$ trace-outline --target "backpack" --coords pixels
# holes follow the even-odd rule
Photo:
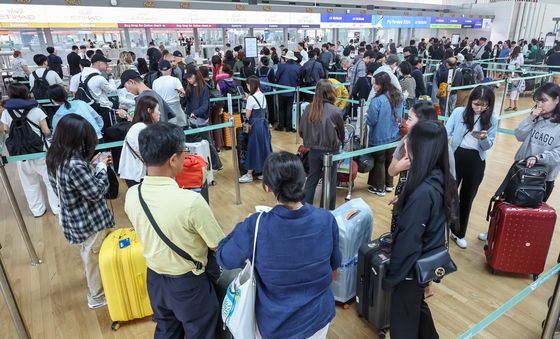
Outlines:
[[[80,100],[90,105],[93,109],[97,111],[100,106],[95,100],[92,95],[89,89],[88,84],[91,78],[95,76],[102,76],[96,73],[92,73],[87,76],[83,82],[82,80],[82,76],[80,76],[80,82],[77,90],[74,97],[74,100]]]
[[[436,95],[437,98],[444,98],[447,96],[447,92],[448,84],[447,82],[440,82],[438,88]]]
[[[33,71],[32,74],[34,78],[34,84],[32,90],[31,90],[35,99],[38,100],[44,99],[48,99],[48,90],[50,85],[46,79],[47,74],[51,70],[47,69],[46,68],[42,76],[40,78],[37,74],[36,71]]]
[[[272,91],[272,86],[268,84],[269,82],[269,77],[271,69],[269,67],[266,75],[262,75],[261,70],[262,72],[262,68],[259,68],[257,73],[260,81],[260,88],[262,92],[268,92]]]
[[[27,118],[28,113],[32,110],[29,108],[17,112],[19,116],[15,115],[15,110],[9,109],[7,110],[12,120],[8,137],[5,143],[9,153],[12,156],[43,152],[45,143],[44,136],[38,134],[33,130],[32,126],[36,127],[40,132],[40,126],[34,123]]]
[[[161,76],[161,72],[159,71],[149,71],[144,77],[144,84],[150,88],[151,90],[154,81],[160,77]]]
[[[314,61],[312,66],[311,69],[306,70],[303,72],[302,83],[302,87],[309,87],[316,86],[317,82],[313,79],[313,71],[315,67],[318,62],[316,61]],[[357,66],[356,69],[357,71]]]
[[[475,73],[474,70],[474,66],[467,66],[465,65],[460,68],[462,76],[462,81],[461,86],[463,86],[472,85],[476,83]]]
[[[176,176],[176,180],[180,188],[186,189],[201,188],[203,187],[206,181],[207,173],[207,164],[205,160],[201,157],[194,154],[190,154],[185,157],[181,172]]]

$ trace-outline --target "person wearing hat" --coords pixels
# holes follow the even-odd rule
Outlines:
[[[110,115],[113,108],[113,103],[108,99],[108,94],[117,91],[117,87],[113,79],[112,70],[109,66],[111,60],[105,57],[103,54],[95,53],[91,58],[91,67],[84,67],[81,73],[80,81],[85,83],[89,76],[90,77],[87,82],[87,86],[92,97],[98,105],[97,111],[104,121],[104,129],[112,126]],[[107,75],[107,79],[103,76],[103,72]]]
[[[297,57],[295,56],[293,51],[289,50],[282,57],[282,61],[278,68],[276,75],[276,83],[284,86],[297,87],[299,83],[300,73],[300,66],[296,63]],[[281,131],[285,129],[286,131],[295,132],[295,130],[292,124],[292,108],[294,100],[294,92],[282,93],[278,95],[279,104],[278,123],[276,130]]]
[[[173,56],[175,61],[176,67],[175,66],[173,75],[177,77],[182,80],[184,76],[186,71],[187,65],[184,60],[183,55],[179,50],[177,50],[173,52]]]
[[[375,71],[374,74],[375,75],[381,72],[387,72],[391,78],[391,82],[395,88],[396,87],[402,93],[402,89],[399,81],[395,73],[399,63],[399,60],[398,56],[394,54],[390,54],[386,59],[386,63]]]
[[[136,70],[126,70],[121,76],[121,83],[118,89],[124,88],[135,97],[136,104],[143,96],[149,96],[153,97],[158,101],[159,109],[161,114],[160,121],[167,122],[171,119],[175,118],[175,115],[172,109],[164,99],[157,93],[144,84],[142,77]],[[128,118],[127,112],[121,109],[116,112],[122,118]]]
[[[187,126],[186,115],[181,106],[180,99],[185,95],[185,91],[181,81],[172,75],[172,64],[167,60],[161,60],[159,63],[159,71],[161,72],[161,76],[153,82],[152,89],[157,93],[168,103],[176,117],[174,123],[182,127]]]

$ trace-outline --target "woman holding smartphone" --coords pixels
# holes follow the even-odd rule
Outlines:
[[[486,153],[493,145],[498,125],[498,118],[494,111],[495,96],[493,91],[486,86],[480,85],[472,90],[466,107],[459,107],[454,110],[446,124],[447,133],[450,140],[455,159],[456,177],[457,185],[460,189],[459,196],[459,233],[450,235],[460,248],[464,249],[468,246],[465,237],[473,201],[484,176]]]
[[[95,149],[98,141],[96,133],[91,124],[84,118],[76,114],[67,114],[60,120],[50,148],[47,153],[46,162],[51,185],[58,196],[61,210],[59,218],[66,240],[72,244],[79,244],[88,288],[87,302],[89,309],[95,309],[106,305],[105,297],[99,271],[98,255],[103,241],[108,234],[111,228],[115,226],[115,221],[105,202],[105,195],[109,188],[107,169],[112,160],[110,154],[99,153],[94,159]],[[91,165],[95,160],[96,166]]]

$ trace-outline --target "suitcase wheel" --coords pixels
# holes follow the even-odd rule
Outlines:
[[[386,337],[386,333],[385,330],[379,330],[378,332],[378,336],[380,339],[384,339]]]
[[[350,305],[346,303],[344,305],[343,303],[343,308],[344,310],[348,310],[350,307]]]
[[[120,322],[118,321],[114,321],[111,326],[112,331],[117,331],[120,327]]]
[[[214,179],[210,184],[211,186],[215,186],[216,185],[216,181]]]
[[[539,274],[534,274],[532,275],[533,281],[535,281],[539,278]]]

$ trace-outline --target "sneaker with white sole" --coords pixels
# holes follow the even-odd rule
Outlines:
[[[394,186],[386,186],[385,189],[386,192],[392,192],[394,190]]]
[[[248,174],[247,174],[243,175],[243,176],[239,178],[239,182],[242,183],[249,183],[253,182],[253,176]]]
[[[256,178],[259,180],[263,180],[263,175],[260,175]]]
[[[482,232],[484,233],[480,233],[478,236],[478,239],[482,241],[487,241],[488,235],[488,233],[486,232]]]
[[[375,194],[379,196],[385,196],[385,194],[386,194],[384,189],[378,189],[372,186],[368,186],[368,192]]]
[[[103,300],[95,301],[88,301],[88,308],[93,310],[96,309],[103,307],[107,305],[107,302],[105,298],[101,299]]]
[[[463,238],[459,238],[453,234],[451,234],[451,238],[456,242],[457,246],[463,249],[466,249],[467,247],[467,241]]]

